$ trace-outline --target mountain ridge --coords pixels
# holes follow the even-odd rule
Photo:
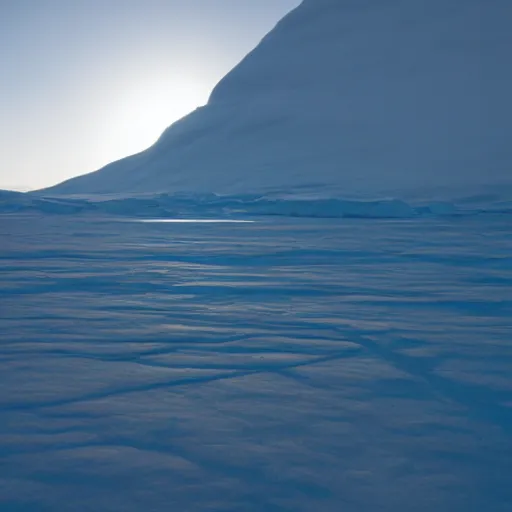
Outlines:
[[[512,38],[507,27],[512,20],[512,7],[504,0],[466,0],[388,0],[384,2],[341,0],[307,0],[282,19],[257,47],[215,86],[207,104],[167,128],[155,144],[145,151],[45,190],[55,194],[96,193],[218,192],[229,193],[312,186],[338,191],[347,196],[379,197],[385,195],[404,197],[419,190],[478,189],[481,185],[511,183],[512,153],[507,127],[512,114],[507,90],[512,90],[512,74],[505,64]]]

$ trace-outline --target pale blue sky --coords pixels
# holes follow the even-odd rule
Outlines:
[[[95,170],[111,161],[143,149],[152,143],[166,126],[206,101],[216,82],[253,48],[283,15],[299,4],[301,0],[0,0],[0,57],[1,69],[0,92],[0,188],[21,189],[38,188],[56,183],[70,177]]]

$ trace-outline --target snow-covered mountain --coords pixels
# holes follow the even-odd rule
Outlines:
[[[512,73],[508,55],[512,46],[512,3],[508,0],[306,0],[279,23],[260,44],[215,87],[208,104],[169,127],[155,144],[146,151],[111,164],[98,171],[65,182],[46,191],[56,194],[134,193],[153,192],[206,192],[233,193],[272,190],[327,190],[348,196],[413,195],[419,190],[454,190],[458,193],[477,190],[484,186],[512,183],[512,147],[510,136]]]

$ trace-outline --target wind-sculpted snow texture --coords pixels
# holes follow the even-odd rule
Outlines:
[[[504,213],[373,220],[250,216],[251,224],[152,223],[94,215],[53,215],[27,211],[1,215],[0,304],[0,506],[1,512],[117,511],[328,512],[510,512],[512,508],[512,324],[512,231],[509,215]]]
[[[51,192],[62,194],[176,192],[254,193],[271,189],[322,188],[348,198],[380,199],[383,195],[406,201],[419,193],[436,200],[474,193],[482,184],[493,185],[501,192],[500,184],[512,182],[512,146],[510,138],[512,71],[508,64],[512,45],[512,9],[510,0],[307,0],[282,20],[246,58],[216,86],[208,104],[168,128],[154,146],[144,152],[112,164],[95,173],[59,185]]]

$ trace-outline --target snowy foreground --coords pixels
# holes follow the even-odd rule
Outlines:
[[[90,213],[60,215],[31,212],[1,215],[0,394],[0,511],[5,512],[273,511],[366,512],[509,512],[512,508],[512,227],[509,213],[391,219],[325,219],[250,216],[251,223],[148,223]]]

